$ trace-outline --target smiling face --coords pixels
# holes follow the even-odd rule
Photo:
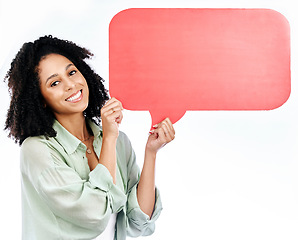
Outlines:
[[[51,108],[53,112],[57,119],[63,117],[68,117],[74,114],[83,114],[83,112],[88,106],[89,91],[87,83],[84,77],[76,67],[70,60],[63,56],[58,54],[49,54],[43,58],[39,63],[38,68],[38,73],[40,81],[40,85],[41,93],[44,99],[46,105]]]

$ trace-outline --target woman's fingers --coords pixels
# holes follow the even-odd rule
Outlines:
[[[123,109],[123,107],[121,102],[114,98],[111,98],[102,108],[101,110],[102,114],[113,114],[115,112],[124,110]]]
[[[121,102],[114,98],[112,98],[102,107],[101,112],[102,117],[108,118],[111,119],[117,119],[118,124],[120,120],[120,123],[123,117],[122,113],[123,107]]]
[[[168,125],[167,124],[163,124],[162,127],[164,131],[165,137],[168,139],[166,140],[170,140],[170,141],[174,139],[175,135]]]
[[[112,120],[114,118],[116,123],[120,124],[123,118],[123,115],[122,110],[118,110],[120,111],[116,111],[112,114],[111,115]]]
[[[122,112],[123,108],[121,102],[114,98],[112,98],[102,107],[101,111],[102,125],[104,136],[118,136],[119,130],[118,131],[118,126],[121,122],[123,118],[123,116]]]
[[[165,136],[171,141],[172,140],[175,138],[175,132],[172,124],[170,120],[168,119],[170,118],[166,118],[162,123],[162,127],[164,131]]]
[[[171,132],[175,135],[175,131],[172,123],[169,118],[166,118],[164,121],[166,122],[168,127],[169,127]]]
[[[157,151],[168,143],[172,141],[175,137],[175,131],[171,122],[168,118],[153,126],[153,128],[150,132],[151,135],[148,138],[147,144],[146,147],[146,151],[150,151],[157,152]]]
[[[173,126],[169,118],[166,118],[166,119],[159,123],[153,126],[154,128],[154,130],[150,132],[152,133],[156,133],[160,136],[159,137],[163,138],[162,140],[166,142],[168,142],[172,141],[175,137],[175,131]]]

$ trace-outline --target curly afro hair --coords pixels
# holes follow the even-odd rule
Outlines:
[[[5,125],[5,130],[9,130],[9,136],[17,143],[21,144],[27,137],[43,135],[47,137],[52,137],[56,136],[56,132],[52,127],[55,117],[51,110],[44,107],[43,100],[40,89],[39,76],[38,77],[37,67],[41,59],[47,55],[53,53],[62,55],[70,60],[78,69],[82,73],[86,80],[89,88],[89,104],[87,108],[84,112],[84,116],[99,124],[100,122],[100,110],[108,98],[107,90],[105,89],[103,84],[104,80],[92,70],[88,64],[84,60],[92,57],[93,55],[90,51],[77,45],[73,42],[56,38],[49,35],[40,38],[33,42],[29,42],[24,44],[17,54],[11,65],[10,69],[5,77],[4,81],[7,80],[11,99],[10,106],[8,110]]]

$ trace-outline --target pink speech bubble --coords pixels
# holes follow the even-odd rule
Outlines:
[[[110,94],[122,101],[124,107],[129,110],[150,110],[153,125],[168,116],[175,123],[184,115],[187,110],[272,110],[284,104],[290,96],[291,87],[290,80],[290,31],[289,24],[283,15],[275,11],[266,9],[131,9],[125,10],[115,15],[110,24],[109,33],[109,56],[110,60],[109,81]]]

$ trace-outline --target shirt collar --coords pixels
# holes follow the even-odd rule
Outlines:
[[[60,124],[59,121],[55,120],[53,125],[53,129],[55,130],[57,134],[55,138],[63,147],[68,154],[72,154],[79,146],[79,145],[83,143],[77,138],[73,135]],[[101,127],[97,125],[93,122],[91,120],[87,119],[87,123],[90,127],[93,133],[95,139],[101,136],[102,131]]]

